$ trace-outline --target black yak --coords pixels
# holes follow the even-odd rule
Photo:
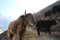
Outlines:
[[[49,32],[47,33],[51,34],[50,29],[52,25],[56,25],[57,24],[55,20],[41,20],[37,21],[37,22],[36,26],[38,35],[40,35],[41,28],[44,28],[46,33]]]
[[[56,12],[60,12],[60,5],[59,5],[52,7],[52,12],[55,16]]]
[[[51,16],[51,12],[52,13],[50,9],[49,11],[45,12],[44,16],[46,17]]]

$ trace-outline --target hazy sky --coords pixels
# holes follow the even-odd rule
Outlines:
[[[17,18],[19,16],[23,14],[24,14],[25,8],[27,10],[27,14],[29,12],[33,13],[34,11],[34,13],[40,10],[53,3],[57,1],[58,0],[0,0],[0,14],[2,14],[4,16],[11,18],[12,20]]]

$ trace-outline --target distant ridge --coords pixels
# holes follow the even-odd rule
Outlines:
[[[52,7],[56,5],[60,5],[60,1],[56,1],[56,2],[50,5],[45,8],[43,8],[43,9],[38,11],[38,12],[34,14],[36,21],[40,20],[40,18],[41,20],[43,16],[44,18],[44,13],[50,10],[52,10]]]

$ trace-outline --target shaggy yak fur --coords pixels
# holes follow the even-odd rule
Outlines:
[[[21,16],[16,20],[10,23],[9,26],[7,33],[9,40],[12,40],[13,36],[17,35],[18,36],[18,40],[20,40],[22,35],[25,31],[26,27],[25,18],[23,14],[22,16]]]
[[[22,35],[24,34],[26,30],[26,27],[29,23],[31,25],[35,25],[34,16],[30,13],[28,13],[28,14],[20,16],[17,20],[13,21],[10,23],[8,28],[7,35],[9,39],[10,40],[12,40],[15,35],[17,35],[17,40],[21,40]]]

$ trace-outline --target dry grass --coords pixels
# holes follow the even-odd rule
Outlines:
[[[50,36],[48,33],[40,32],[41,34],[42,35],[38,36],[36,30],[32,30],[31,28],[27,28],[27,29],[23,36],[22,35],[22,40],[60,40],[60,32],[58,31],[52,31],[52,34]],[[1,40],[4,39],[3,40],[7,40],[8,39],[6,35],[5,37],[6,33],[5,35],[6,32],[3,32],[5,33],[1,35],[1,37],[2,39],[0,39]],[[14,40],[17,40],[17,36],[14,36]]]

